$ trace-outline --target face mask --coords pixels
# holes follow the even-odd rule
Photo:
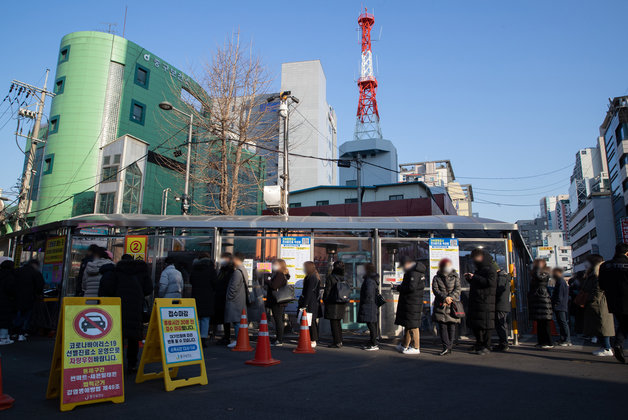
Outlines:
[[[450,274],[453,270],[454,269],[450,266],[445,266],[444,268],[443,266],[442,272],[446,274]]]
[[[223,258],[223,259],[220,260],[220,265],[222,266],[226,266],[228,264],[228,260]]]

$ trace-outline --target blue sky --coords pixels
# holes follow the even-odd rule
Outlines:
[[[244,39],[249,40],[279,82],[280,64],[286,61],[321,59],[326,74],[328,100],[338,113],[339,144],[352,138],[357,100],[357,90],[354,79],[359,71],[359,50],[356,19],[364,3],[376,16],[375,37],[382,36],[373,46],[378,62],[378,99],[383,135],[397,145],[401,162],[450,158],[459,181],[473,183],[477,201],[473,208],[482,216],[509,221],[536,216],[542,195],[566,193],[576,150],[594,144],[610,98],[628,93],[628,60],[620,26],[628,12],[627,1],[371,1],[266,2],[252,1],[132,1],[97,2],[71,1],[35,1],[6,3],[1,6],[0,34],[5,43],[0,74],[0,96],[4,97],[13,78],[41,85],[46,66],[54,72],[59,42],[64,34],[81,30],[106,30],[110,21],[121,35],[125,4],[129,4],[126,37],[188,72],[198,70],[227,35],[239,29]],[[15,121],[6,122],[7,114],[0,118],[3,163],[0,167],[0,187],[7,189],[14,184],[22,168],[23,158],[14,140]],[[495,178],[532,176],[562,169],[549,175],[513,180]],[[481,204],[480,200],[513,205]]]

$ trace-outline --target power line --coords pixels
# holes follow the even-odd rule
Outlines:
[[[500,206],[513,207],[537,207],[540,205],[538,204],[523,204],[507,203],[503,203],[486,200],[480,199],[476,200],[473,201],[479,204],[488,204]]]
[[[539,189],[543,189],[547,188],[561,184],[563,184],[566,180],[562,179],[558,181],[550,184],[540,186],[525,188],[521,188],[499,189],[493,189],[489,188],[473,187],[474,191],[478,190],[479,191],[502,191],[506,192],[521,191],[530,191]]]
[[[540,177],[550,175],[564,170],[568,168],[573,167],[573,164],[569,164],[565,166],[555,170],[539,174],[525,176],[515,177],[477,177],[461,176],[457,176],[457,178],[469,179],[488,180],[510,180],[527,179]]]

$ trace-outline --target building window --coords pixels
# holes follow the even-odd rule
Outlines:
[[[52,117],[51,117],[49,121],[49,129],[48,133],[49,135],[52,134],[57,133],[59,127],[59,121],[60,117],[57,115]]]
[[[316,206],[324,206],[329,205],[329,200],[319,200],[321,201],[316,201]]]
[[[58,63],[62,63],[65,62],[69,60],[70,47],[69,45],[62,48],[59,53],[59,58]]]
[[[115,154],[113,157],[113,164],[119,164],[121,160],[121,154]]]
[[[115,193],[111,192],[112,193],[104,193],[100,194],[99,207],[99,213],[104,214],[110,214],[114,213]]]
[[[594,220],[595,216],[594,214],[594,210],[592,210],[588,213],[587,218],[587,219],[590,223],[590,221]]]
[[[64,90],[65,80],[65,76],[61,76],[63,77],[59,77],[55,82],[54,88],[54,92],[57,96],[58,95],[62,94]]]
[[[113,165],[111,162],[111,155],[103,156],[103,165],[101,178],[101,182],[105,183],[108,182],[113,182],[117,181],[117,176],[119,169],[120,155],[118,154],[113,156]],[[117,162],[115,161],[117,156]]]
[[[132,100],[131,106],[130,117],[131,121],[135,122],[139,124],[144,125],[146,107],[145,105],[134,100]]]
[[[596,237],[597,237],[597,233],[596,228],[594,228],[589,232],[589,236],[591,240],[592,239]]]
[[[141,189],[142,175],[137,163],[134,163],[126,169],[125,182],[122,205],[122,213],[140,213],[140,203]]]
[[[146,68],[138,64],[136,65],[135,74],[135,80],[134,78],[135,84],[136,84],[147,89],[148,89],[150,71]]]
[[[389,200],[402,200],[404,199],[404,195],[402,194],[397,194],[395,195],[389,195]]]
[[[54,154],[49,154],[44,157],[42,169],[42,175],[46,175],[52,173],[54,161]]]
[[[345,204],[350,204],[359,202],[357,198],[346,198],[345,200]]]
[[[568,262],[569,258],[568,260],[568,257],[563,257],[560,259],[564,262]]]
[[[302,206],[303,205],[299,202],[294,202],[296,203],[290,203],[289,206],[291,208],[298,208]]]

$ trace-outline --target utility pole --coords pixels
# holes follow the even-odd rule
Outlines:
[[[357,183],[358,209],[358,217],[362,217],[362,186],[361,179],[362,163],[361,154],[357,154],[356,162],[357,178],[356,185]]]
[[[43,142],[39,137],[39,133],[41,125],[41,121],[45,105],[45,100],[47,95],[54,97],[55,95],[53,92],[47,91],[47,83],[50,70],[46,68],[46,74],[43,88],[36,87],[32,85],[15,80],[11,81],[16,85],[31,91],[35,94],[39,94],[34,126],[32,134],[29,138],[30,142],[30,147],[28,152],[26,165],[22,179],[17,210],[16,218],[14,226],[14,231],[21,230],[24,219],[31,206],[30,199],[31,195],[31,182],[34,169],[33,167],[38,143]]]

